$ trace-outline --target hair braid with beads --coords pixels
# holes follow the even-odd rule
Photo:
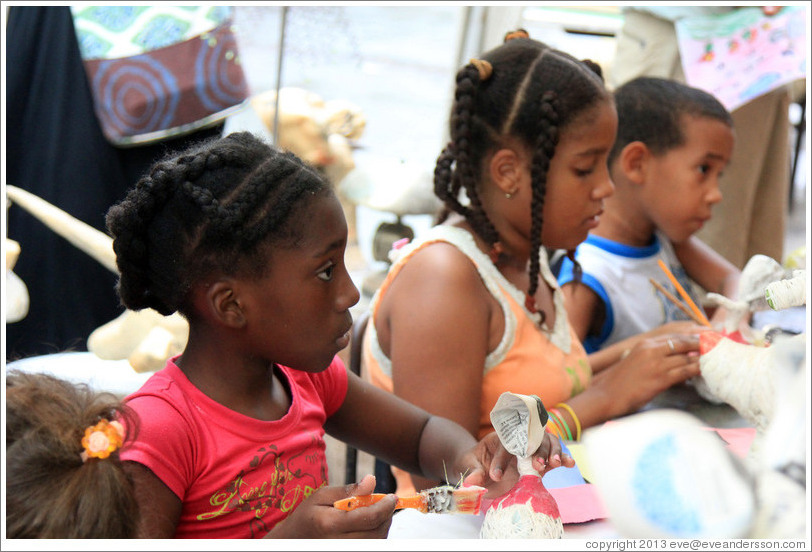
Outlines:
[[[108,229],[114,238],[113,244],[120,276],[117,288],[123,305],[132,310],[152,308],[166,316],[176,311],[189,315],[185,299],[192,285],[210,272],[258,277],[264,273],[267,250],[262,246],[272,243],[293,246],[301,236],[301,229],[292,215],[314,195],[329,191],[330,187],[325,178],[293,154],[276,149],[250,133],[242,132],[199,144],[156,163],[148,174],[141,178],[124,199],[109,210],[106,219]]]
[[[479,185],[484,177],[483,160],[516,138],[532,152],[531,170],[532,198],[528,214],[531,218],[531,247],[528,297],[532,297],[537,289],[540,270],[540,249],[543,244],[543,211],[548,172],[561,132],[580,115],[596,107],[603,101],[611,101],[611,96],[604,86],[600,67],[592,61],[580,60],[538,41],[509,32],[505,43],[483,54],[480,58],[493,66],[489,78],[481,79],[476,65],[472,62],[461,68],[456,76],[456,87],[449,125],[451,141],[438,158],[435,170],[434,192],[444,203],[447,211],[454,211],[465,217],[475,232],[492,247],[499,243],[499,235],[481,203]],[[463,191],[468,199],[467,205],[460,197]]]

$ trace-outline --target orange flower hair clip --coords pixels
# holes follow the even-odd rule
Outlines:
[[[108,422],[106,419],[103,419],[95,425],[87,428],[81,442],[84,450],[81,454],[82,461],[86,462],[88,458],[94,458],[105,459],[114,451],[122,446],[125,434],[123,425],[117,421]]]

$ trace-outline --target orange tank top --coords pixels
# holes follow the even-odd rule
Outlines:
[[[490,412],[501,394],[506,391],[528,395],[536,394],[548,408],[581,392],[590,383],[592,374],[585,350],[570,325],[563,303],[563,295],[550,269],[546,253],[543,249],[540,257],[541,275],[554,291],[553,298],[556,313],[554,328],[538,327],[533,315],[524,307],[524,293],[505,278],[487,256],[476,245],[472,236],[465,230],[450,226],[435,226],[419,240],[400,249],[383,283],[373,296],[370,307],[372,321],[368,325],[363,344],[363,361],[368,378],[377,386],[392,393],[392,363],[382,351],[378,342],[375,324],[378,304],[401,269],[418,250],[440,241],[454,245],[471,260],[486,287],[502,307],[505,320],[505,331],[497,347],[487,355],[483,369],[483,383],[480,406],[478,439],[494,430],[490,421]],[[398,477],[400,494],[402,480]]]

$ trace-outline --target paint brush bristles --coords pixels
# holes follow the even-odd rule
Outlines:
[[[697,306],[675,277],[671,271],[661,259],[658,259],[659,266],[674,286],[680,295],[701,322],[701,324],[711,327],[711,324],[702,312]]]
[[[671,293],[657,281],[651,278],[649,279],[652,285],[664,295],[684,313],[696,323],[700,325],[705,325],[705,323],[701,320],[675,296]]]
[[[481,510],[482,497],[487,490],[483,487],[476,486],[458,487],[444,485],[425,490],[415,495],[404,497],[399,497],[396,505],[396,509],[412,508],[424,513],[443,513],[478,514]],[[369,495],[354,496],[334,502],[334,507],[346,511],[351,511],[357,508],[370,506],[388,495],[381,493],[374,493]]]

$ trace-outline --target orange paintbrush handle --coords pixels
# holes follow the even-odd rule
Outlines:
[[[367,495],[354,496],[334,502],[334,507],[346,511],[351,511],[357,508],[369,506],[377,502],[386,496],[386,494],[380,493],[376,493]]]
[[[677,291],[697,317],[704,325],[711,327],[710,323],[706,317],[693,301],[664,262],[660,259],[658,259],[658,265],[667,277],[675,287]]]
[[[649,278],[651,284],[684,313],[696,323],[700,325],[705,325],[705,322],[702,320],[676,297],[671,293],[661,284],[652,278]]]
[[[369,506],[376,503],[388,495],[381,493],[372,493],[374,494],[355,496],[351,497],[334,502],[334,507],[346,511],[351,511],[357,508]],[[408,497],[399,497],[395,509],[412,508],[420,510],[425,510],[425,499],[421,494]]]

